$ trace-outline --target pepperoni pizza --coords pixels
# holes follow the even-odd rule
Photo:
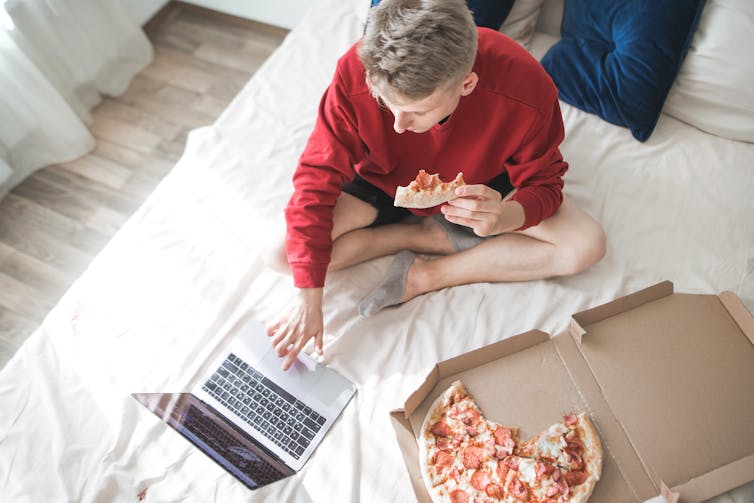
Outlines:
[[[485,419],[480,410],[461,382],[457,380],[435,401],[425,417],[419,437],[421,472],[433,501],[460,503],[471,502],[582,503],[588,500],[601,474],[602,451],[598,435],[586,413],[565,416],[563,421],[555,424],[526,442],[518,442],[517,428],[504,426]]]

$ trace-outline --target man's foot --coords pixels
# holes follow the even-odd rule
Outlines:
[[[415,294],[409,297],[407,295],[407,280],[409,269],[418,256],[412,252],[404,250],[398,253],[393,260],[387,272],[384,280],[373,290],[364,299],[358,306],[358,312],[363,316],[369,316],[378,312],[387,307],[400,304],[412,298]]]

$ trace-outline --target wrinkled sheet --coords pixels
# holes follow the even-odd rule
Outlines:
[[[192,131],[183,158],[80,278],[0,374],[0,500],[17,502],[166,502],[289,501],[413,501],[413,492],[387,415],[413,391],[436,362],[536,327],[553,334],[566,328],[571,314],[670,278],[679,292],[710,294],[731,289],[754,312],[754,145],[715,138],[664,115],[650,141],[639,145],[627,131],[563,104],[567,136],[562,150],[571,167],[566,177],[566,194],[602,223],[609,239],[607,257],[591,269],[574,277],[523,283],[466,285],[432,293],[365,319],[356,313],[356,303],[379,281],[390,261],[389,256],[329,275],[325,296],[325,363],[358,384],[358,392],[317,452],[299,474],[252,493],[129,397],[129,392],[186,390],[234,332],[232,326],[247,316],[269,321],[288,304],[292,291],[291,280],[262,268],[259,244],[281,233],[282,210],[291,192],[291,173],[313,125],[319,98],[331,77],[337,59],[361,34],[366,13],[365,1],[320,0],[212,126]],[[728,503],[754,502],[754,490],[749,486],[719,500]]]

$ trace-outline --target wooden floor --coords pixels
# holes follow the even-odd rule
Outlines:
[[[286,30],[229,17],[177,2],[172,2],[144,27],[155,49],[154,61],[134,78],[127,91],[119,97],[107,98],[92,111],[94,122],[91,128],[98,144],[91,153],[75,161],[41,169],[12,190],[0,203],[0,368],[39,325],[49,311],[120,227],[141,204],[182,155],[188,131],[211,124],[286,35]]]

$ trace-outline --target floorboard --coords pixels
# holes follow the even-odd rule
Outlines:
[[[49,311],[112,237],[143,202],[182,155],[188,133],[193,129],[212,124],[271,53],[280,45],[287,34],[286,30],[221,14],[173,0],[144,28],[155,49],[155,60],[137,75],[122,96],[107,97],[92,110],[93,122],[91,129],[97,143],[92,152],[74,161],[41,169],[25,180],[0,201],[0,367],[4,366],[24,340],[35,331]]]

